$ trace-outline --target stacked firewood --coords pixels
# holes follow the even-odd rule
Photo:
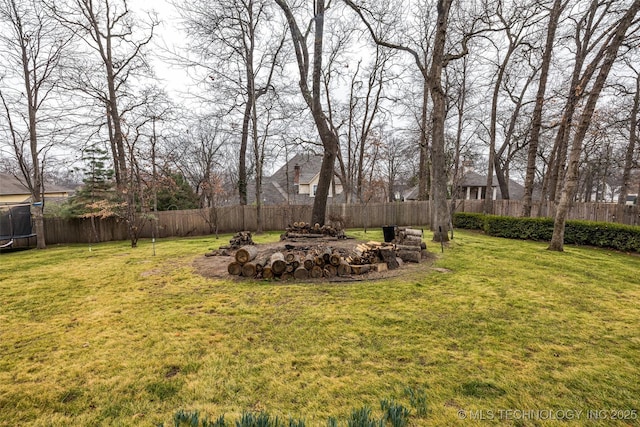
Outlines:
[[[319,245],[312,247],[297,247],[287,244],[280,250],[261,254],[253,243],[243,246],[235,252],[235,260],[228,265],[228,272],[232,275],[261,279],[299,280],[342,277],[373,272],[380,272],[397,268],[404,262],[420,262],[427,247],[422,241],[422,230],[406,228],[396,228],[395,237],[391,243],[371,241],[359,244],[351,250],[337,250],[329,246]],[[296,236],[325,236],[326,227],[311,227],[305,223],[296,223],[286,231]]]
[[[346,260],[357,274],[362,274],[371,271],[385,271],[388,269],[393,269],[398,268],[399,264],[396,258],[395,249],[393,243],[384,243],[372,241],[362,244],[358,244],[351,254]]]
[[[215,256],[227,256],[232,255],[233,251],[244,246],[249,245],[253,245],[255,244],[252,239],[251,232],[247,231],[242,231],[235,234],[230,240],[228,245],[220,246],[220,248],[205,254],[206,257]]]
[[[395,245],[398,258],[405,262],[412,262],[419,263],[423,256],[423,251],[426,251],[426,245],[422,240],[423,232],[419,229],[415,229],[398,227],[395,233],[395,237],[393,241]]]
[[[247,245],[254,245],[252,238],[251,231],[240,231],[235,234],[230,240],[229,245],[231,249],[237,249]]]
[[[320,226],[317,222],[313,227],[310,223],[300,222],[294,222],[292,225],[286,228],[286,232],[281,236],[281,240],[300,238],[316,238],[331,237],[344,238],[345,236],[344,231],[329,225]]]
[[[345,260],[341,253],[329,247],[319,248],[308,252],[300,251],[278,251],[260,256],[255,246],[247,246],[238,250],[235,255],[235,260],[228,265],[228,274],[246,277],[270,279],[278,278],[282,280],[295,279],[302,280],[306,279],[333,278],[337,276],[349,276],[352,272],[351,267]]]

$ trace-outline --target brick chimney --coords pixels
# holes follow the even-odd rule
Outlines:
[[[299,185],[300,177],[300,167],[297,163],[294,167],[294,177],[293,181],[294,185]]]

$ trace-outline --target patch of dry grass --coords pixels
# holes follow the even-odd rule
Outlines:
[[[588,248],[567,247],[565,253],[548,252],[545,244],[492,238],[462,231],[435,265],[448,273],[434,271],[425,265],[408,270],[405,276],[381,281],[328,284],[209,280],[193,272],[193,259],[229,240],[225,237],[159,241],[154,257],[148,240],[132,251],[124,242],[87,246],[71,246],[0,255],[0,425],[153,425],[170,422],[177,409],[197,410],[214,418],[222,414],[231,421],[247,410],[305,419],[308,425],[325,425],[329,416],[344,420],[352,410],[369,404],[378,414],[380,399],[393,398],[410,408],[406,387],[426,392],[429,412],[426,417],[411,417],[413,425],[477,425],[502,422],[511,425],[539,425],[546,421],[517,419],[516,410],[583,411],[581,425],[586,423],[586,410],[637,410],[640,392],[639,257]],[[609,418],[591,425],[633,425],[638,420],[616,421]],[[360,238],[382,240],[381,232],[350,232]],[[278,240],[277,232],[255,238],[263,242]]]

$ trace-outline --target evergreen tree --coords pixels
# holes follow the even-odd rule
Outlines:
[[[116,200],[116,195],[114,183],[114,170],[109,167],[109,156],[107,151],[96,147],[92,147],[84,151],[83,160],[87,163],[83,171],[85,177],[83,181],[84,185],[71,199],[69,203],[69,213],[73,216],[90,216],[98,214],[98,212],[103,211],[105,206],[109,206],[115,204]]]

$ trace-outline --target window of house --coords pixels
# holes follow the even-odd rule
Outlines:
[[[314,184],[312,188],[312,192],[311,196],[313,197],[315,196],[317,191],[317,186],[318,188],[317,184]]]

